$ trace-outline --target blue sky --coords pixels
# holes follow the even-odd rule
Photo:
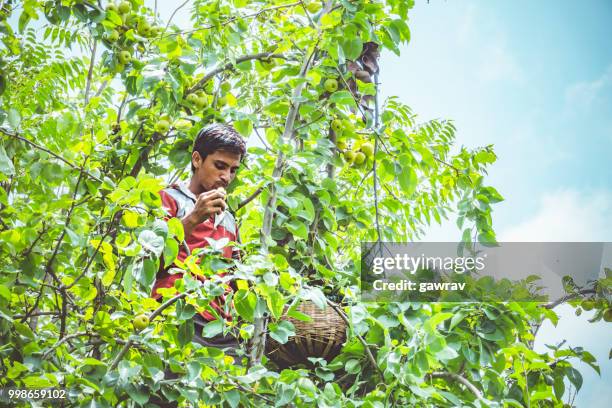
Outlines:
[[[421,121],[436,118],[453,119],[458,127],[457,144],[472,147],[493,143],[500,160],[491,168],[489,180],[507,199],[496,207],[493,218],[500,241],[612,241],[612,167],[609,163],[612,148],[612,0],[591,0],[587,2],[514,0],[510,1],[433,1],[429,4],[420,0],[410,15],[411,43],[402,49],[402,55],[383,54],[380,64],[383,96],[396,95],[413,109]],[[557,328],[547,325],[538,332],[537,348],[566,339],[569,345],[582,346],[594,353],[602,367],[601,379],[587,366],[581,367],[586,381],[576,400],[577,406],[604,407],[612,397],[611,381],[612,367],[607,355],[612,343],[611,324],[590,324],[584,316],[577,318],[568,307],[559,309],[563,317]],[[432,227],[424,239],[443,241],[459,239],[460,234],[453,221]],[[162,19],[167,19],[178,4],[174,2],[157,2]],[[190,7],[185,7],[173,19],[181,27],[189,27]]]
[[[397,94],[424,120],[437,117],[454,118],[458,127],[458,143],[470,146],[494,143],[500,159],[491,171],[491,180],[508,199],[498,207],[495,221],[500,231],[523,220],[539,208],[545,193],[564,192],[567,200],[575,200],[585,193],[609,195],[612,188],[612,166],[607,165],[607,155],[612,149],[612,47],[612,26],[607,24],[612,16],[612,2],[590,2],[582,8],[575,2],[448,2],[417,5],[411,15],[412,41],[399,58],[389,54],[383,57],[381,74],[383,91]]]
[[[489,180],[507,199],[495,208],[494,222],[500,241],[612,241],[612,166],[608,164],[612,148],[612,26],[612,1],[592,0],[588,2],[515,0],[511,1],[433,1],[429,4],[422,0],[410,13],[411,43],[403,47],[401,58],[386,52],[381,59],[382,96],[396,95],[413,109],[422,121],[433,118],[454,119],[457,126],[457,144],[471,147],[493,143],[500,160],[491,168]],[[568,306],[558,311],[563,316],[557,328],[545,324],[540,331],[536,343],[537,351],[543,351],[543,344],[557,343],[564,339],[572,346],[583,346],[595,354],[602,367],[601,379],[590,367],[580,366],[585,382],[575,402],[577,406],[604,407],[612,397],[610,383],[612,368],[608,355],[612,340],[610,324],[592,324],[587,321],[588,314],[577,318]],[[424,239],[444,241],[461,238],[452,221],[432,228]],[[189,7],[185,7],[174,17],[174,22],[183,27],[189,26]],[[173,3],[157,2],[162,18],[167,18],[177,5]]]
[[[499,240],[511,241],[612,241],[612,168],[609,157],[612,152],[612,40],[612,2],[602,0],[585,2],[522,1],[445,1],[419,2],[410,15],[411,43],[402,50],[401,58],[387,52],[381,59],[381,85],[383,95],[397,95],[415,111],[421,121],[441,117],[455,120],[458,129],[457,144],[472,147],[493,143],[500,160],[491,168],[489,180],[507,199],[496,207],[493,218]],[[602,367],[602,379],[587,366],[580,366],[586,381],[576,400],[577,406],[607,407],[612,395],[609,385],[612,373],[608,352],[612,342],[612,331],[608,323],[590,324],[584,315],[578,319],[569,307],[562,307],[558,311],[563,317],[558,326],[546,325],[540,330],[536,344],[539,351],[543,351],[543,343],[553,344],[566,339],[571,346],[583,346],[595,354]],[[425,240],[444,241],[459,239],[460,234],[452,221],[428,230]]]

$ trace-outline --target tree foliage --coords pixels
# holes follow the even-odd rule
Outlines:
[[[430,225],[456,212],[464,241],[495,242],[490,206],[504,198],[485,182],[486,168],[497,159],[491,146],[472,149],[454,146],[456,128],[449,119],[418,123],[415,114],[396,98],[378,99],[378,73],[374,82],[363,82],[348,68],[369,42],[395,53],[409,41],[408,13],[413,1],[295,1],[195,0],[190,3],[193,28],[180,27],[162,19],[140,0],[111,4],[75,0],[1,1],[0,92],[0,229],[2,274],[0,284],[0,386],[66,388],[69,406],[144,406],[154,394],[192,406],[436,406],[562,406],[568,384],[579,390],[583,379],[571,363],[579,359],[600,371],[589,351],[558,344],[547,353],[533,352],[534,331],[544,320],[558,321],[551,304],[521,303],[490,304],[402,303],[375,304],[359,302],[360,241],[414,241]],[[149,297],[156,271],[173,263],[185,234],[177,218],[164,223],[158,192],[168,182],[188,177],[191,146],[198,129],[211,122],[230,123],[253,143],[228,200],[240,222],[244,262],[231,266],[216,256],[222,241],[176,265],[182,270],[209,277],[204,286],[188,275],[165,294],[163,306]],[[265,332],[282,343],[295,334],[293,324],[281,321],[285,310],[302,320],[294,306],[307,299],[322,307],[338,307],[349,323],[348,337],[340,355],[331,361],[317,360],[307,367],[279,370],[262,355]],[[209,336],[231,331],[250,344],[245,365],[237,365],[219,350],[195,346],[190,318],[222,293],[229,279],[237,280],[232,321],[211,322],[204,331]],[[609,300],[603,298],[604,279],[583,299],[573,294],[567,299],[598,310],[595,319],[610,318]],[[334,79],[339,88],[331,92],[327,80]],[[215,274],[234,266],[223,278]]]

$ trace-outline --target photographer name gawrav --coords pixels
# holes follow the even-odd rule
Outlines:
[[[389,282],[382,280],[375,280],[373,283],[374,290],[385,291],[385,290],[398,291],[416,291],[418,286],[419,292],[438,291],[456,291],[465,289],[466,283],[432,282],[422,282],[418,284],[415,282],[408,280],[403,280],[396,282]]]

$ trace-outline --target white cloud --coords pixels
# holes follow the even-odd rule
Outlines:
[[[581,109],[588,110],[601,97],[609,95],[609,91],[612,90],[612,64],[610,64],[600,77],[592,81],[583,81],[572,84],[566,88],[565,95],[566,108],[571,110],[576,109]]]
[[[595,191],[584,193],[568,189],[543,194],[540,199],[538,210],[532,217],[514,226],[501,231],[498,236],[500,242],[526,241],[531,242],[577,242],[600,241],[607,242],[612,241],[612,191]]]

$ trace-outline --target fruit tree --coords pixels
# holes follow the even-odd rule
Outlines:
[[[553,303],[363,303],[359,301],[360,241],[415,241],[429,225],[456,213],[465,241],[495,242],[490,211],[503,197],[485,181],[486,168],[497,160],[491,146],[470,149],[454,145],[456,127],[449,120],[420,121],[398,98],[378,98],[384,68],[376,64],[379,52],[398,52],[410,39],[408,16],[413,0],[192,0],[175,6],[191,8],[191,27],[176,25],[171,15],[160,16],[153,1],[3,0],[0,11],[0,387],[67,389],[65,406],[107,407],[147,405],[154,395],[187,406],[312,406],[343,407],[425,406],[562,406],[567,387],[581,388],[582,377],[572,364],[579,359],[599,369],[589,351],[558,344],[547,353],[533,352],[534,329],[545,320],[557,321]],[[241,226],[243,261],[232,266],[216,255],[225,242],[218,242],[174,266],[189,272],[159,303],[149,297],[157,270],[172,265],[185,234],[178,219],[164,220],[158,192],[168,183],[188,177],[192,142],[199,128],[210,122],[231,123],[251,145],[236,183],[228,189],[228,203]],[[267,359],[264,345],[269,338],[282,345],[296,332],[283,313],[308,321],[295,307],[303,301],[337,309],[349,325],[342,352],[332,360],[314,359],[308,365],[281,370]],[[224,291],[231,278],[238,287],[230,298],[232,321],[217,320],[204,327],[207,337],[230,331],[244,341],[244,364],[240,365],[219,350],[194,347],[191,317]],[[576,293],[562,300],[576,305],[586,300],[598,319],[610,320],[610,305],[601,292],[610,280],[602,280],[582,298]],[[202,286],[191,274],[209,277]]]

